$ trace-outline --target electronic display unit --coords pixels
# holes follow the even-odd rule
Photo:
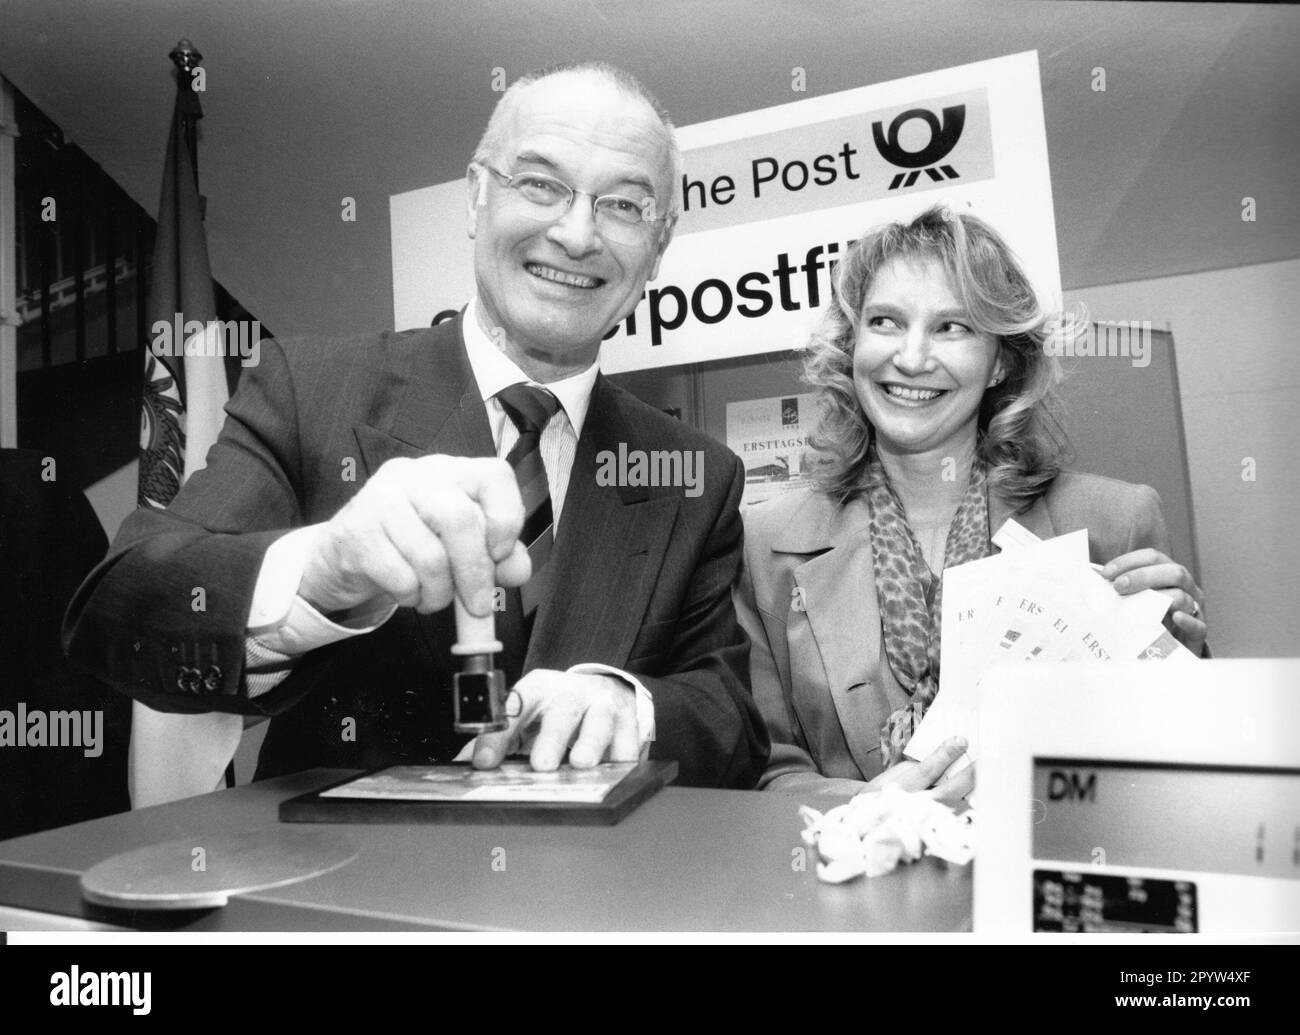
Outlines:
[[[1300,660],[1217,661],[1175,666],[1153,662],[1001,666],[985,676],[981,692],[979,777],[976,795],[978,844],[975,866],[975,930],[980,933],[1292,933],[1300,931]]]

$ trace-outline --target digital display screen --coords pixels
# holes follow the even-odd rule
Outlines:
[[[1033,860],[1096,867],[1116,866],[1300,880],[1300,770],[1039,758],[1034,760],[1030,816]]]
[[[1193,882],[1167,880],[1084,872],[1035,869],[1034,874],[1034,898],[1033,927],[1034,932],[1086,933],[1195,933],[1197,929],[1197,888]]]

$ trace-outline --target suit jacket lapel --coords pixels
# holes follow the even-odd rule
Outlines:
[[[870,511],[863,498],[838,508],[823,496],[812,496],[818,505],[818,514],[799,515],[773,543],[774,551],[816,555],[794,569],[795,584],[800,588],[807,617],[825,672],[829,691],[846,743],[861,773],[872,771],[871,749],[878,744],[878,689],[865,687],[864,682],[881,668],[880,624],[869,531]]]
[[[626,420],[614,389],[602,375],[597,379],[571,471],[549,566],[553,569],[548,597],[539,605],[525,667],[563,668],[582,661],[599,661],[619,667],[626,660],[636,640],[674,526],[680,501],[676,496],[651,497],[647,487],[597,485],[598,457],[607,450],[617,456],[621,443],[628,451],[644,447],[636,429]]]
[[[496,455],[485,408],[468,362],[461,330],[463,315],[394,347],[390,361],[383,370],[366,421],[353,426],[367,475],[372,475],[385,461],[397,457],[417,457],[436,453],[471,456]]]

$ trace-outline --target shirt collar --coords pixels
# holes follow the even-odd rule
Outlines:
[[[469,304],[462,320],[462,331],[471,368],[484,403],[510,385],[524,383],[535,385],[540,384],[529,378],[488,336],[481,323],[481,307],[476,296]],[[585,370],[564,379],[542,385],[556,396],[576,434],[580,437],[599,368],[598,360]]]

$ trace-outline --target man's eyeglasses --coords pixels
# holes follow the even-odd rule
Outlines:
[[[509,175],[483,163],[474,163],[498,177],[506,187],[516,192],[525,203],[519,210],[527,217],[544,223],[561,218],[570,208],[576,195],[581,194],[592,199],[596,229],[604,239],[625,244],[639,244],[643,242],[651,225],[665,222],[666,217],[656,215],[656,202],[653,196],[638,198],[615,194],[597,196],[573,188],[556,177],[541,172],[526,172]]]

